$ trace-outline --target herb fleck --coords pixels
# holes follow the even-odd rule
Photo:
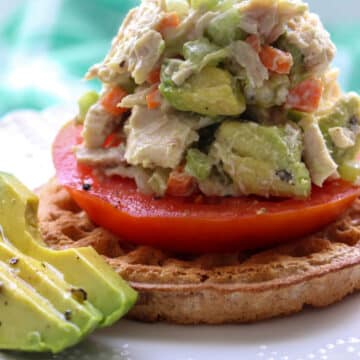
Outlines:
[[[16,265],[19,261],[19,259],[17,258],[13,258],[9,260],[9,264],[12,265]]]
[[[84,289],[80,288],[76,289],[74,288],[70,290],[73,298],[77,301],[81,303],[82,303],[87,300],[88,296],[86,291]]]
[[[87,183],[83,183],[82,187],[84,191],[89,191],[91,188],[91,184]]]
[[[66,320],[69,321],[71,320],[72,315],[72,311],[70,310],[66,310],[64,314]]]
[[[276,176],[278,176],[279,177],[281,181],[291,184],[293,184],[293,176],[289,171],[285,169],[281,169],[276,171]]]
[[[349,120],[350,130],[355,131],[357,128],[359,124],[359,120],[357,116],[353,115],[355,116],[352,116]]]

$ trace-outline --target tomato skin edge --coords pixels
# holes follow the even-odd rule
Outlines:
[[[109,230],[124,240],[140,245],[154,246],[165,250],[189,253],[222,252],[240,251],[266,247],[275,245],[310,234],[329,224],[348,208],[357,196],[353,196],[340,200],[341,205],[337,202],[336,207],[327,213],[328,217],[322,217],[322,221],[314,224],[311,219],[323,214],[322,206],[315,207],[305,215],[298,212],[291,212],[285,219],[282,214],[262,214],[257,218],[249,217],[243,225],[237,223],[236,219],[224,221],[192,218],[185,220],[177,217],[164,219],[160,224],[153,218],[133,217],[125,214],[121,217],[105,216],[103,214],[110,214],[114,209],[111,204],[94,196],[72,188],[66,187],[75,202],[87,213],[94,223]],[[282,234],[275,230],[279,228],[286,229],[289,223],[293,225],[298,222],[299,217],[303,218],[296,230],[292,229],[291,236],[285,230]],[[260,218],[262,230],[259,234],[259,222]],[[213,234],[209,240],[209,233]],[[241,233],[239,237],[236,232]]]
[[[317,204],[312,198],[306,203],[311,205],[299,208],[296,201],[287,201],[270,203],[276,211],[260,212],[258,213],[248,209],[242,214],[233,213],[238,203],[236,199],[224,199],[219,206],[204,206],[189,204],[189,212],[184,211],[186,204],[176,199],[152,200],[136,192],[128,180],[108,179],[107,187],[118,184],[125,193],[115,200],[113,192],[106,196],[101,193],[102,189],[101,184],[94,184],[90,191],[83,191],[82,184],[87,175],[81,174],[76,165],[73,147],[78,141],[79,130],[68,124],[59,133],[54,143],[53,154],[58,182],[66,188],[74,200],[89,216],[94,223],[111,231],[121,239],[140,245],[154,246],[165,250],[188,253],[222,252],[237,251],[273,246],[317,231],[337,219],[352,203],[360,194],[360,189],[340,182],[327,185],[324,189],[313,191],[320,200]],[[132,212],[128,206],[134,198],[137,206],[144,204],[142,211]],[[208,209],[225,209],[231,203],[235,203],[228,214]],[[168,203],[182,210],[172,212]],[[265,201],[258,204],[256,209],[261,209],[262,204],[269,204]],[[150,212],[157,207],[162,210]],[[284,204],[289,204],[287,209]]]

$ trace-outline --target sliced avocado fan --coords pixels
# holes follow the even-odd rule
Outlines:
[[[0,349],[8,349],[30,351],[50,351],[55,353],[75,344],[97,327],[109,326],[125,314],[134,305],[138,294],[117,274],[111,268],[93,248],[89,247],[57,251],[47,248],[40,235],[37,220],[38,198],[12,175],[0,172],[0,323]],[[15,285],[16,291],[11,290]],[[31,319],[27,320],[31,313]],[[18,322],[13,320],[19,318]]]

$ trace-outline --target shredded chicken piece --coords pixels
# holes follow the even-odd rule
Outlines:
[[[192,143],[198,139],[198,134],[192,129],[190,125],[178,118],[176,113],[164,113],[161,109],[153,110],[149,110],[145,107],[135,106],[129,119],[125,130],[128,136],[125,157],[129,164],[142,166],[146,168],[153,168],[157,166],[165,168],[174,168],[178,166],[187,147]]]
[[[161,34],[155,30],[165,14],[162,7],[163,6],[160,0],[143,0],[140,6],[131,10],[121,26],[117,35],[113,40],[111,49],[103,63],[90,69],[86,77],[89,78],[96,76],[108,78],[113,78],[120,74],[131,74],[137,84],[141,84],[145,82],[149,73],[158,62],[165,47]]]
[[[245,68],[246,73],[251,87],[256,88],[261,87],[264,83],[264,81],[269,79],[269,73],[265,67],[262,63],[257,52],[247,43],[243,41],[235,41],[231,46],[232,53],[234,57],[238,64]]]
[[[335,55],[336,51],[335,45],[331,41],[329,33],[324,28],[318,16],[312,13],[307,13],[303,16],[297,16],[288,22],[287,38],[290,43],[298,47],[304,56],[304,62],[307,69],[313,72],[318,73],[325,71],[329,66]]]
[[[150,93],[155,89],[156,89],[158,85],[154,85],[150,87],[148,86],[143,86],[136,89],[135,93],[128,95],[122,99],[121,103],[118,105],[125,108],[132,108],[137,105],[147,105],[147,103],[146,96]]]
[[[216,12],[209,11],[199,17],[195,24],[194,29],[190,32],[188,36],[188,40],[195,40],[199,39],[204,36],[205,31],[211,21],[218,13]]]
[[[246,32],[253,34],[257,34],[264,38],[267,43],[272,43],[277,40],[280,35],[284,32],[286,23],[295,16],[301,15],[308,9],[307,5],[300,1],[278,0],[246,0],[237,5],[242,15],[242,20],[239,25]]]
[[[76,156],[79,163],[94,167],[101,166],[101,167],[116,166],[125,162],[124,153],[125,155],[125,149],[124,145],[118,145],[120,146],[107,149],[101,148],[95,149],[91,149],[84,147],[78,147],[76,150]]]
[[[84,144],[86,148],[93,149],[100,148],[103,144],[107,136],[110,135],[116,125],[116,118],[105,110],[101,104],[95,103],[89,110],[85,118],[84,125],[83,134]]]
[[[150,178],[150,174],[140,167],[123,165],[118,165],[118,166],[110,168],[104,170],[105,176],[120,176],[124,178],[134,179],[136,183],[138,189],[141,193],[150,195],[153,192],[148,182]]]

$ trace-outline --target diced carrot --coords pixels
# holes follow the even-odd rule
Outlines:
[[[261,45],[260,38],[258,36],[254,35],[251,35],[247,37],[245,41],[258,53],[260,53],[261,49]]]
[[[146,97],[147,105],[148,109],[152,110],[158,108],[161,104],[160,92],[159,92],[158,88],[155,88],[154,90],[149,93]]]
[[[261,50],[259,55],[262,62],[265,67],[271,71],[280,74],[289,74],[293,65],[293,58],[291,53],[285,52],[279,49],[265,45]]]
[[[161,69],[159,68],[157,68],[150,72],[150,73],[147,80],[151,84],[155,84],[160,83],[160,79]]]
[[[178,27],[180,23],[180,19],[177,13],[173,12],[165,15],[158,25],[157,30],[161,33],[163,33],[166,29],[170,28],[174,28]]]
[[[122,139],[120,139],[118,135],[115,133],[111,133],[105,140],[103,145],[104,146],[102,147],[107,149],[112,147],[116,147],[122,143]]]
[[[180,169],[178,169],[171,172],[168,181],[167,186],[167,190],[166,194],[171,196],[182,197],[186,197],[192,195],[196,189],[196,182],[194,178]]]
[[[307,79],[302,82],[292,89],[290,91],[288,95],[286,105],[291,108],[297,110],[305,112],[313,112],[317,110],[319,106],[323,92],[323,85],[320,79]]]
[[[129,109],[125,108],[118,107],[118,105],[125,96],[127,96],[127,92],[120,87],[114,87],[108,92],[104,95],[101,101],[101,103],[107,112],[115,116],[118,116],[124,113]]]

